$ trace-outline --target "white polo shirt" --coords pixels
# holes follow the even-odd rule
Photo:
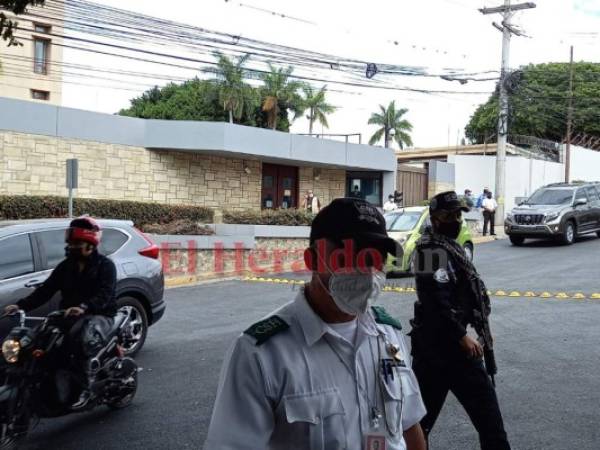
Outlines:
[[[425,412],[417,381],[410,367],[410,356],[401,332],[392,326],[376,323],[372,311],[358,318],[354,346],[325,323],[312,309],[301,290],[295,300],[285,305],[268,317],[277,316],[290,326],[257,345],[254,337],[244,334],[236,340],[226,356],[222,370],[212,417],[204,450],[275,450],[284,449],[313,450],[362,450],[368,435],[375,433],[386,436],[388,450],[406,450],[402,433],[420,421]],[[396,345],[407,367],[393,367],[393,377],[384,377],[380,360],[392,358],[387,349],[389,344]],[[373,411],[380,411],[379,427],[374,429]]]

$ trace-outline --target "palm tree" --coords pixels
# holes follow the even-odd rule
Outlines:
[[[372,114],[367,124],[381,125],[381,128],[377,130],[369,140],[369,145],[373,145],[380,141],[381,137],[384,136],[384,146],[388,148],[392,137],[402,150],[406,146],[412,146],[413,143],[409,133],[412,129],[412,124],[402,117],[409,109],[403,108],[396,110],[395,101],[392,101],[386,109],[383,105],[379,105],[381,112]]]
[[[262,75],[263,86],[262,89],[262,109],[267,115],[268,126],[274,130],[276,129],[278,116],[281,108],[290,109],[294,112],[296,118],[301,114],[302,108],[302,99],[298,92],[301,88],[303,84],[299,81],[289,80],[294,68],[290,66],[286,68],[277,68],[269,63],[269,72]]]
[[[316,91],[311,85],[305,84],[302,88],[304,93],[303,104],[303,109],[308,110],[308,114],[306,117],[309,121],[309,134],[313,134],[313,125],[315,120],[328,129],[328,124],[326,115],[333,113],[336,109],[335,107],[327,103],[325,98],[327,90],[327,85],[323,86],[320,90]]]
[[[218,52],[213,53],[217,59],[217,77],[219,85],[219,101],[224,109],[229,113],[229,122],[233,124],[234,118],[238,120],[242,117],[245,105],[253,101],[253,97],[251,94],[251,88],[244,80],[246,73],[244,66],[251,55],[247,54],[240,56],[234,61],[223,54]]]

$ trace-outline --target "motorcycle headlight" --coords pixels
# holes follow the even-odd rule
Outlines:
[[[9,363],[17,363],[21,347],[19,341],[12,339],[6,339],[2,345],[2,353],[5,359]]]
[[[551,213],[546,215],[545,220],[546,222],[550,222],[558,218],[559,217],[559,213]]]

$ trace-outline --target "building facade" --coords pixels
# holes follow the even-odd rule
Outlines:
[[[335,198],[349,195],[358,187],[356,195],[380,206],[384,197],[395,188],[396,160],[393,150],[328,140],[227,123],[151,120],[124,117],[0,98],[0,195],[66,195],[66,160],[73,157],[79,159],[79,185],[77,196],[86,198],[113,199],[205,206],[222,210],[300,208],[304,193],[310,188],[325,205]]]
[[[10,19],[18,21],[18,28],[15,34],[16,38],[22,45],[8,47],[8,42],[0,40],[0,96],[19,99],[61,105],[63,73],[62,65],[63,57],[62,36],[64,31],[63,22],[59,17],[64,17],[64,8],[63,3],[47,0],[47,8],[52,8],[52,17],[45,13],[45,7],[33,7],[28,9],[28,14],[16,17],[5,12]]]

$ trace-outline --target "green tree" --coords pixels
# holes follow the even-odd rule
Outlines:
[[[238,57],[237,61],[232,60],[220,52],[214,52],[217,59],[217,75],[219,90],[219,99],[223,108],[228,112],[229,122],[233,123],[234,119],[240,120],[244,112],[244,107],[252,106],[256,97],[251,86],[244,82],[246,75],[245,64],[251,55],[247,54]]]
[[[372,136],[369,141],[369,145],[374,145],[384,137],[384,146],[388,148],[392,139],[396,141],[401,150],[406,146],[412,146],[413,144],[410,134],[413,128],[411,123],[407,120],[402,118],[409,110],[405,108],[396,109],[395,101],[391,101],[386,109],[383,105],[379,105],[380,109],[379,113],[373,113],[367,123],[381,126]]]
[[[569,63],[547,63],[526,66],[512,76],[507,84],[509,91],[509,113],[508,122],[510,134],[525,135],[561,142],[566,137],[568,103]],[[573,134],[583,133],[600,136],[600,64],[580,62],[574,64],[573,103],[574,107],[573,122]],[[481,143],[496,136],[498,117],[498,88],[487,101],[478,107],[465,128],[465,136],[473,143]]]
[[[299,92],[303,85],[301,82],[290,79],[294,67],[279,68],[269,64],[270,71],[262,75],[263,85],[261,89],[261,109],[266,115],[267,126],[273,130],[278,129],[287,131],[289,127],[289,122],[287,119],[287,111],[291,109],[296,119],[302,112],[302,106],[303,102]]]
[[[215,81],[201,80],[196,78],[180,84],[171,83],[161,88],[155,87],[147,91],[139,97],[131,100],[130,107],[119,111],[120,115],[150,119],[216,121],[227,121],[227,113],[221,105],[219,97],[219,87]]]
[[[328,129],[328,124],[326,115],[334,112],[336,108],[326,102],[327,87],[325,86],[318,90],[307,84],[304,84],[302,88],[305,97],[302,100],[302,109],[309,112],[306,117],[309,121],[309,134],[313,134],[313,127],[315,120]]]
[[[16,15],[24,14],[29,6],[39,6],[44,5],[45,0],[0,0],[0,10],[6,10],[11,12]],[[18,23],[7,16],[4,12],[0,11],[0,35],[3,41],[8,41],[8,46],[20,44],[14,35],[14,32]]]

